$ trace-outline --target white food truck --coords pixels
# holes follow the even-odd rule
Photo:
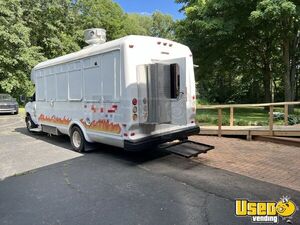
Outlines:
[[[195,124],[196,100],[194,70],[192,53],[188,47],[170,40],[153,37],[131,35],[109,42],[105,42],[105,29],[87,29],[84,36],[89,46],[77,52],[43,62],[34,67],[31,74],[31,78],[36,90],[34,99],[26,104],[26,124],[29,131],[40,131],[56,135],[64,134],[69,135],[73,149],[80,152],[86,150],[87,144],[95,142],[102,143],[123,148],[130,151],[140,150],[146,147],[157,145],[175,140],[186,140],[188,136],[199,133],[199,127]]]

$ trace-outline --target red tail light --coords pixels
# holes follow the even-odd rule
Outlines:
[[[137,105],[138,100],[135,98],[132,99],[132,104],[135,105]]]

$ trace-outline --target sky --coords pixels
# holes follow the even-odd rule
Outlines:
[[[175,0],[113,0],[116,2],[123,8],[125,12],[130,13],[139,13],[147,15],[151,15],[154,11],[159,11],[163,13],[170,14],[175,19],[180,19],[184,18],[184,14],[177,11],[181,8],[181,5],[176,3],[175,4]]]

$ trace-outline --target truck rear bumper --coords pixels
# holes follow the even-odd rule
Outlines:
[[[165,133],[161,135],[155,135],[146,137],[141,139],[133,140],[125,140],[124,143],[124,149],[128,151],[138,151],[144,149],[164,143],[179,139],[184,139],[192,135],[199,134],[200,130],[199,126],[193,126],[195,127],[191,127],[178,130]]]

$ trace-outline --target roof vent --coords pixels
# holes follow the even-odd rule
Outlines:
[[[84,39],[87,44],[92,45],[98,44],[102,44],[106,42],[106,31],[105,29],[97,28],[91,28],[93,29],[88,29],[84,31]]]

